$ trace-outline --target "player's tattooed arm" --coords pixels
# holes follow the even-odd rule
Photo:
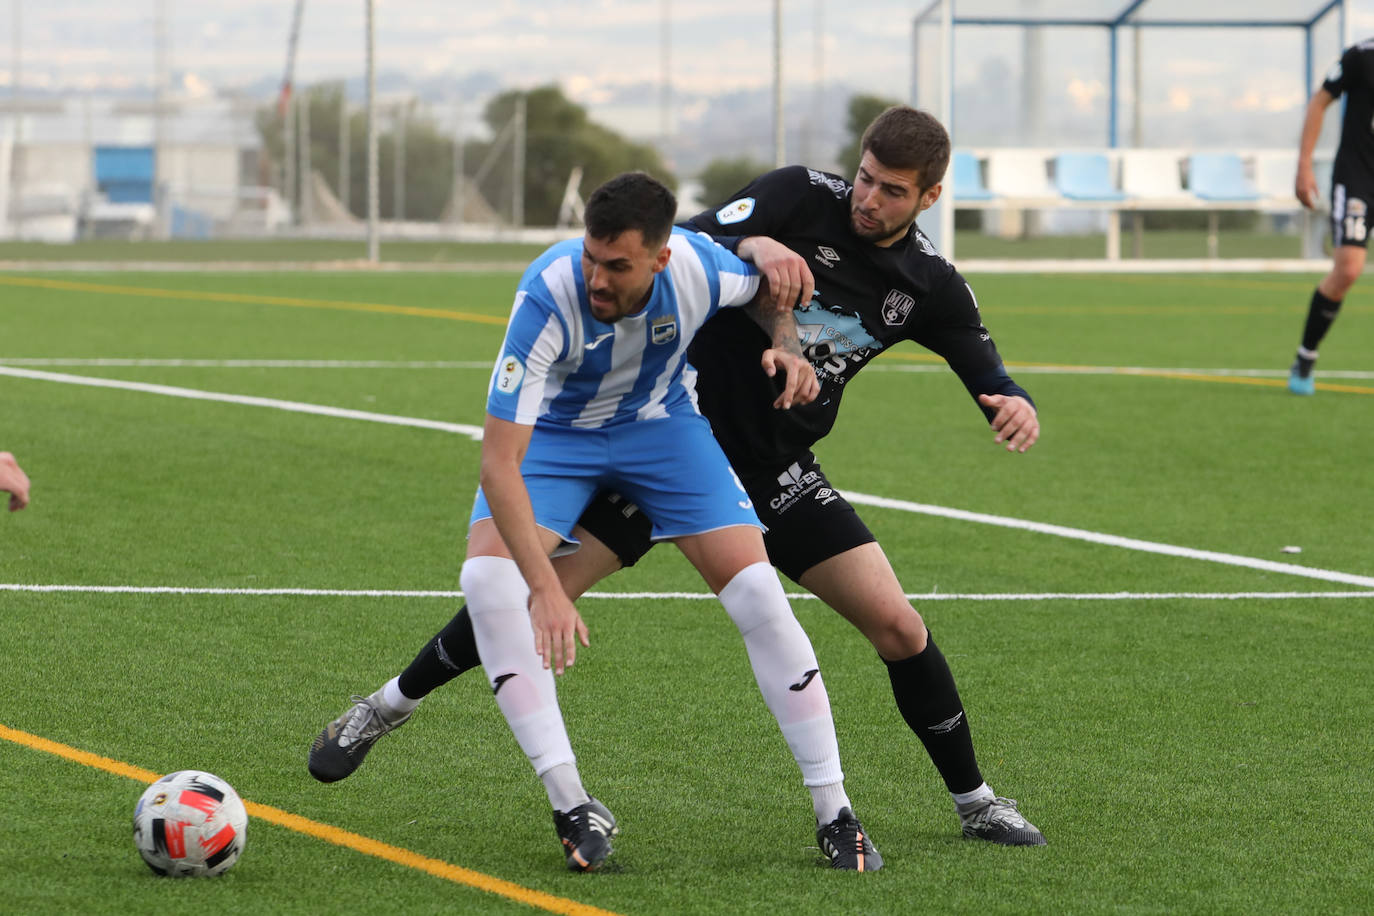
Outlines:
[[[770,336],[771,346],[763,352],[761,359],[762,368],[768,377],[775,377],[780,369],[784,374],[782,389],[772,406],[783,409],[810,403],[819,395],[819,384],[813,366],[803,353],[795,319],[790,307],[782,310],[761,283],[760,295],[744,310]]]

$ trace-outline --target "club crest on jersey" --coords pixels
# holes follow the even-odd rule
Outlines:
[[[755,198],[749,197],[734,201],[717,211],[715,215],[718,223],[722,225],[728,225],[746,220],[751,216],[755,205]]]
[[[896,290],[890,290],[883,304],[882,315],[885,324],[889,326],[899,326],[906,321],[915,305],[914,297]]]
[[[677,338],[677,325],[676,318],[671,316],[665,316],[652,320],[651,325],[651,343],[656,344],[666,344]]]
[[[497,391],[509,394],[518,389],[524,373],[524,368],[521,362],[516,356],[508,354],[501,358],[495,381],[495,387]]]

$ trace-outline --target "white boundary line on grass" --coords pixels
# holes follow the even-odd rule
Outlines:
[[[221,368],[325,369],[478,369],[490,371],[494,365],[490,362],[430,360],[393,361],[381,360],[367,360],[231,359],[167,358],[127,358],[107,357],[85,358],[14,358],[0,357],[0,366],[56,368],[91,367]]]
[[[227,368],[308,369],[372,369],[405,370],[433,369],[490,371],[492,363],[477,361],[415,360],[241,359],[80,357],[0,357],[0,366],[40,368],[127,367],[170,368]],[[1287,378],[1289,369],[1204,368],[1044,365],[1011,364],[1018,373],[1048,375],[1157,375],[1170,373],[1182,375],[1203,375],[1227,377]],[[912,364],[878,361],[869,365],[869,370],[918,374],[942,374],[949,370],[944,364]],[[1324,379],[1374,380],[1374,370],[1323,370]]]
[[[1353,585],[1374,588],[1374,576],[1367,576],[1206,550],[1202,550],[1094,532],[1088,530],[899,500],[842,490],[843,495],[853,503],[1028,531],[1137,551],[1211,562]]]
[[[528,266],[528,261],[465,262],[399,261],[370,262],[360,259],[310,261],[139,261],[22,259],[0,260],[0,272],[180,272],[213,273],[217,272],[426,273],[520,272]],[[1304,273],[1320,276],[1330,269],[1330,259],[1276,258],[1208,258],[1052,259],[972,258],[960,260],[960,271],[966,276],[989,273],[1006,274],[1062,273],[1067,274],[1161,274]],[[557,231],[540,234],[536,243],[541,246],[570,236]]]
[[[479,442],[482,436],[482,427],[427,419],[385,414],[268,398],[214,392],[170,386],[38,371],[0,365],[0,375],[103,388],[121,389],[168,396],[272,408],[281,410],[394,425],[425,428],[460,434]]]
[[[844,497],[858,504],[1022,530],[1143,552],[1211,562],[1370,588],[1374,588],[1374,577],[1142,540],[1068,527],[858,493],[841,488]],[[459,433],[477,441],[481,439],[482,427],[272,399],[210,392],[200,390],[31,370],[0,365],[0,375],[97,387],[121,389],[171,396],[265,407],[297,412]]]
[[[135,594],[318,597],[438,598],[448,599],[465,597],[462,591],[430,590],[272,588],[233,588],[153,586],[37,585],[0,582],[0,592]],[[1187,599],[1224,600],[1356,599],[1374,598],[1374,591],[1326,592],[1148,592],[952,593],[908,593],[905,598],[915,601],[1039,601],[1055,600],[1142,601]],[[581,597],[589,599],[627,600],[661,599],[716,600],[714,594],[695,592],[589,592]],[[790,600],[815,600],[815,595],[797,592],[786,595]]]

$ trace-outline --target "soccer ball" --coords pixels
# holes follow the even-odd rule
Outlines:
[[[223,873],[235,864],[244,849],[248,816],[241,798],[226,781],[210,773],[196,770],[183,770],[168,774],[150,785],[138,800],[133,819],[133,833],[135,845],[148,866],[159,875],[176,877],[215,876]]]

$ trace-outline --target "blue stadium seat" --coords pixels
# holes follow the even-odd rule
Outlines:
[[[1098,153],[1060,153],[1054,159],[1055,186],[1063,196],[1076,200],[1120,201],[1127,195],[1115,186],[1112,180],[1110,162],[1105,155]]]
[[[1257,200],[1262,196],[1246,174],[1243,160],[1236,154],[1194,154],[1188,158],[1188,189],[1200,199],[1218,201],[1240,201]]]
[[[974,154],[963,151],[955,151],[953,155],[953,190],[955,200],[990,200],[995,196],[986,188],[982,176],[980,162]]]

